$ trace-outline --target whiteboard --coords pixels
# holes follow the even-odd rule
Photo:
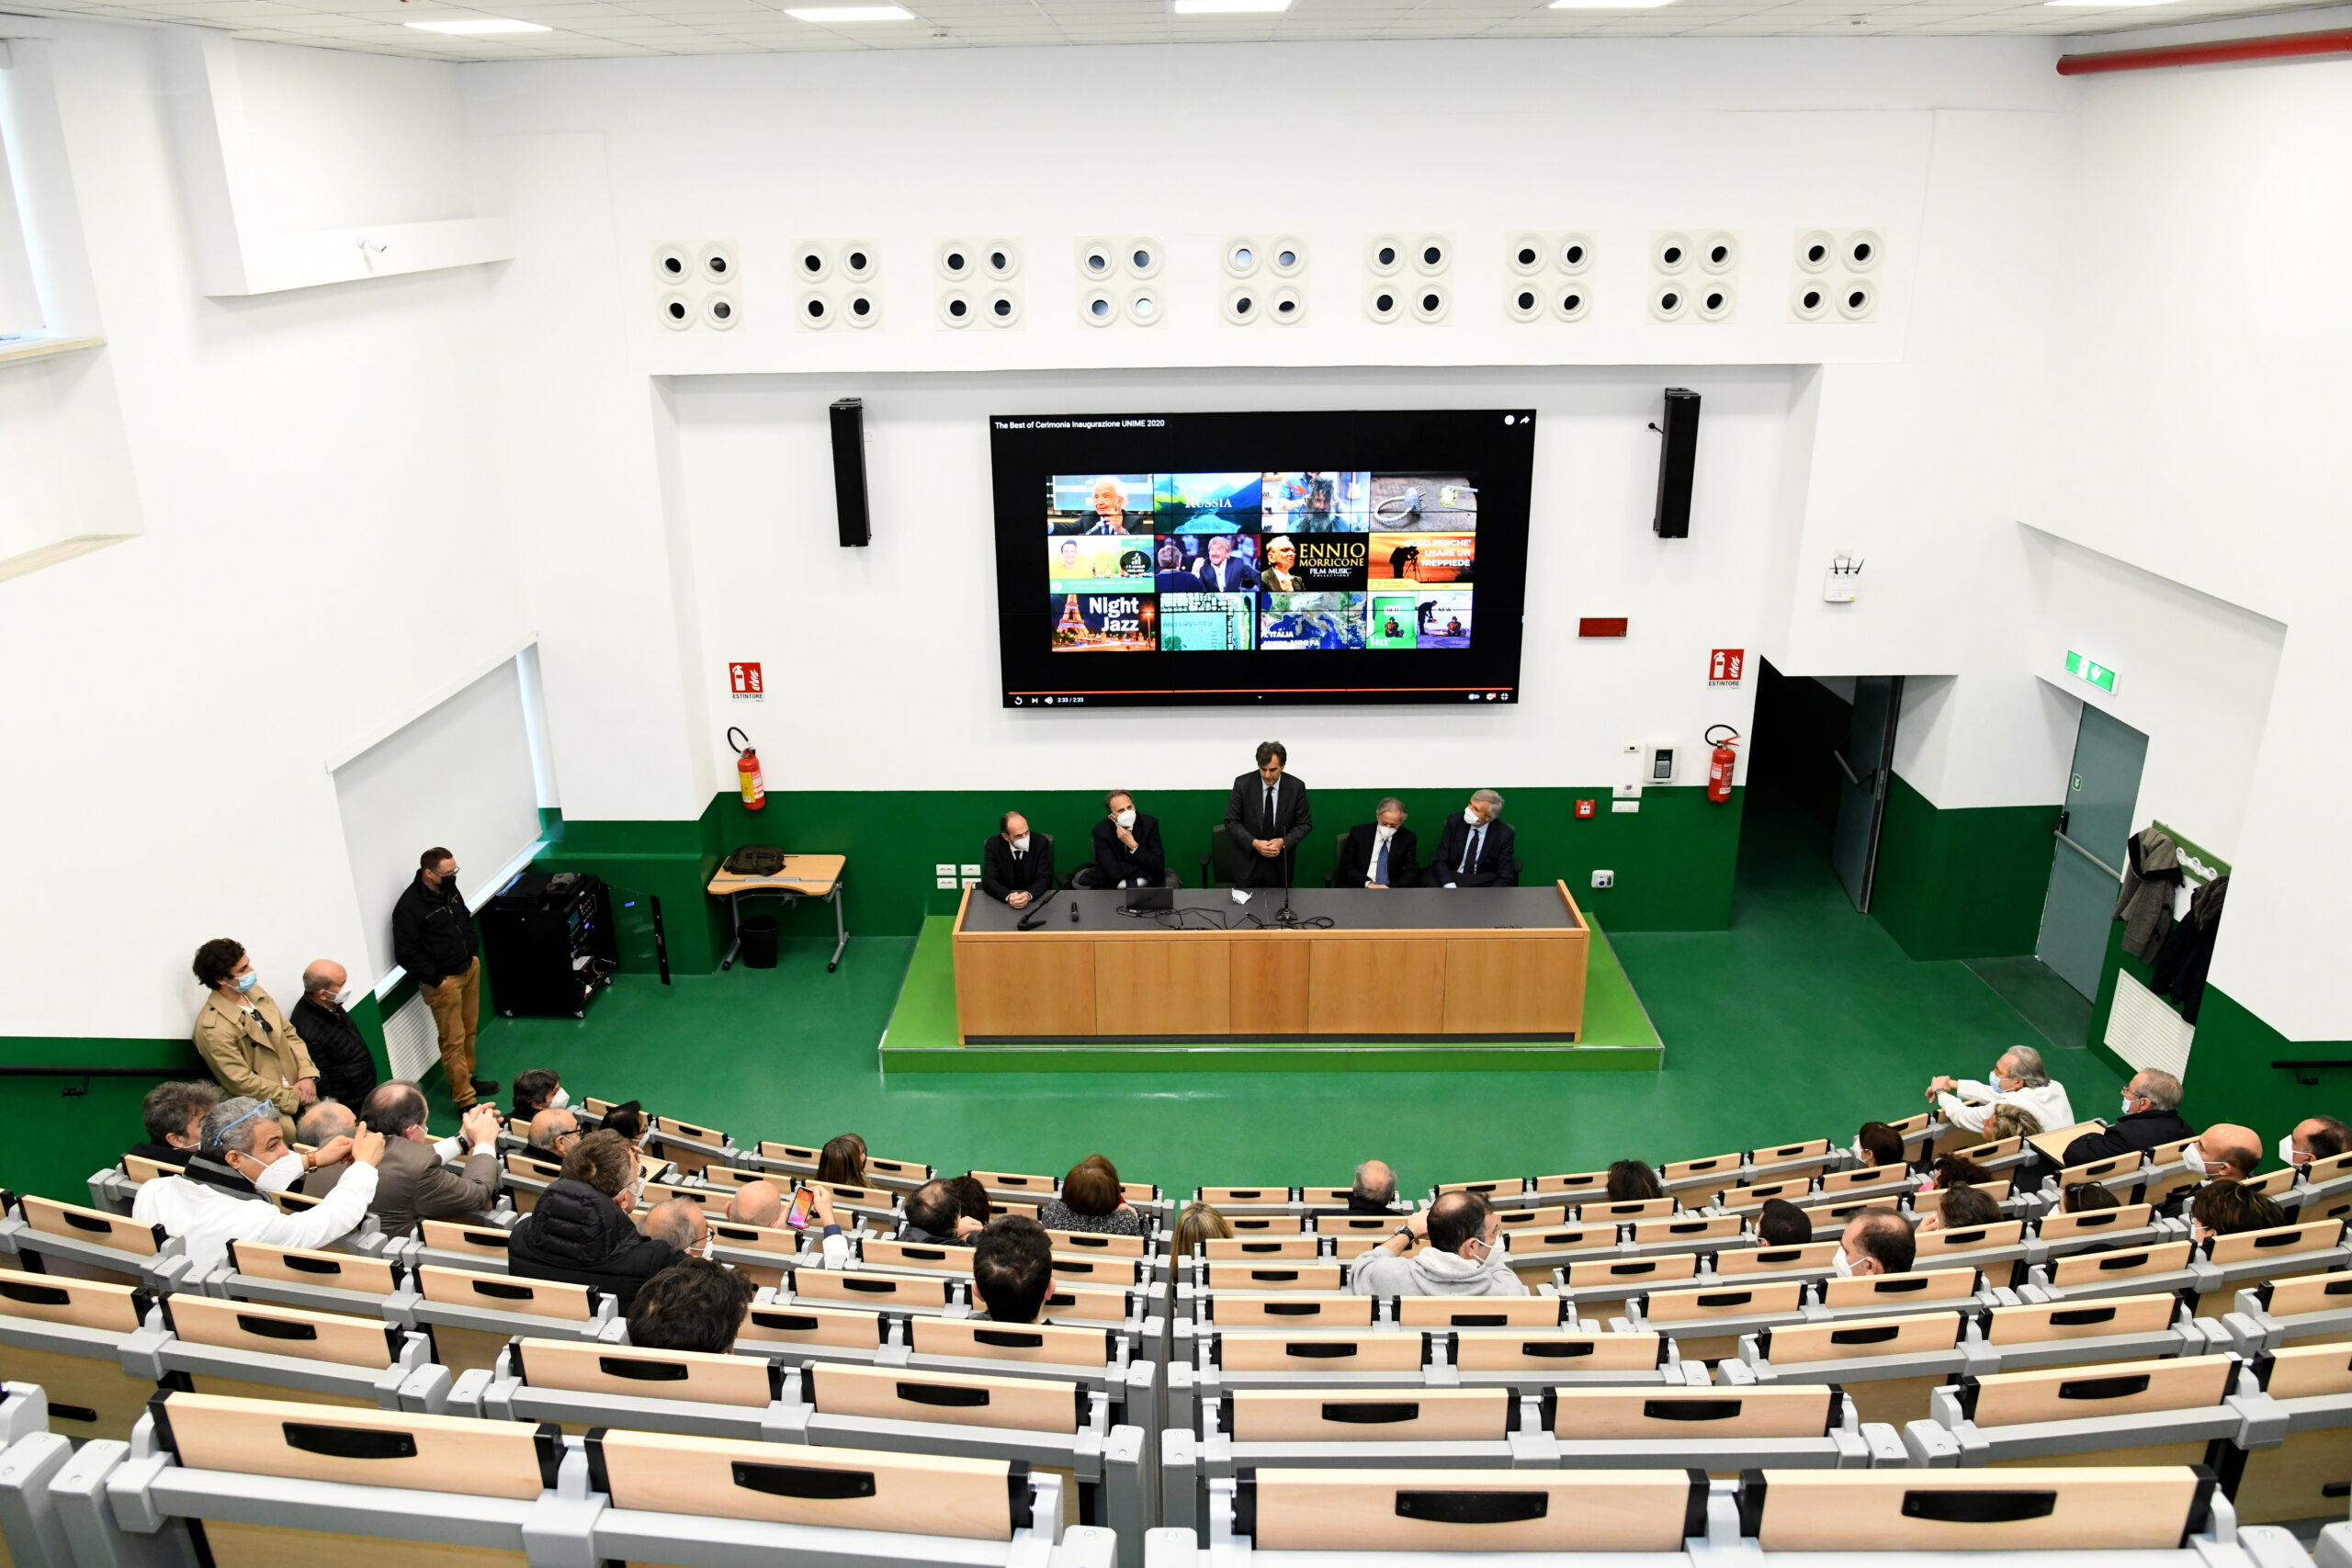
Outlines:
[[[460,888],[475,907],[492,894],[503,869],[539,839],[538,804],[518,660],[511,660],[334,770],[334,780],[373,973],[370,988],[394,969],[390,920],[393,905],[413,879],[423,850],[447,846],[458,859]]]

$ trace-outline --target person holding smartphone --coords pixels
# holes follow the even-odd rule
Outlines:
[[[849,1266],[850,1240],[836,1222],[831,1190],[813,1182],[799,1187],[784,1216],[784,1224],[804,1237],[811,1225],[819,1228],[823,1268],[842,1270]]]

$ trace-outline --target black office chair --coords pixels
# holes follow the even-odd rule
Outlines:
[[[1348,835],[1348,831],[1342,830],[1335,834],[1335,857],[1333,870],[1326,874],[1323,879],[1324,886],[1328,888],[1335,886],[1337,865],[1344,857]]]
[[[1091,890],[1104,887],[1099,868],[1091,863],[1072,871],[1066,886],[1076,890]],[[1171,888],[1180,888],[1184,886],[1180,874],[1172,870],[1163,870],[1160,886]]]

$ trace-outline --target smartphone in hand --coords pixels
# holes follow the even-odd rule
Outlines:
[[[788,1210],[784,1218],[784,1224],[796,1231],[804,1229],[808,1221],[813,1204],[814,1194],[812,1190],[804,1186],[797,1190]]]

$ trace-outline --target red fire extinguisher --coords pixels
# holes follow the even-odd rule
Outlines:
[[[1713,749],[1708,772],[1708,799],[1719,804],[1728,801],[1731,794],[1736,756],[1733,748],[1739,738],[1738,733],[1726,724],[1709,727],[1703,738]],[[1718,740],[1715,733],[1719,729],[1726,733]]]
[[[737,748],[739,783],[744,809],[757,812],[764,807],[764,788],[758,757],[746,734],[738,728],[730,727],[727,733],[729,743]],[[735,739],[742,736],[740,746]]]

